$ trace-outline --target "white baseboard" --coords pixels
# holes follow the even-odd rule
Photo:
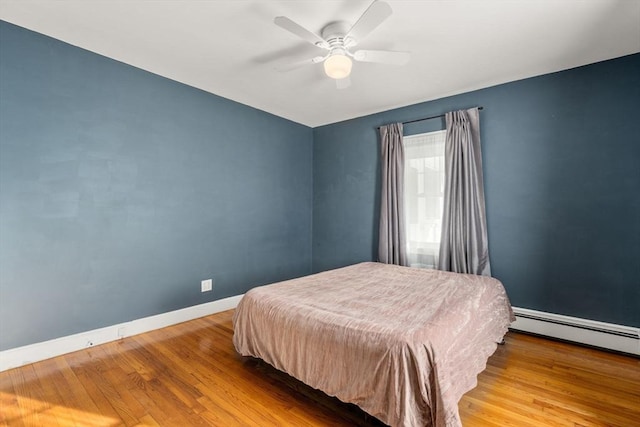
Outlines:
[[[55,339],[2,351],[0,353],[0,372],[10,369],[86,348],[120,339],[126,336],[131,336],[180,323],[215,313],[231,309],[236,307],[243,295],[238,295],[182,309],[143,318]]]
[[[236,307],[243,295],[239,295],[207,303],[114,325],[94,330],[7,350],[0,352],[0,372],[10,369],[97,345],[117,340],[126,336],[130,336],[169,326]],[[640,355],[640,328],[636,328],[514,307],[517,320],[510,326],[513,329],[636,355]]]
[[[640,355],[640,328],[626,326],[567,316],[521,308],[513,307],[517,320],[511,324],[511,329],[523,331],[602,348],[636,355]]]

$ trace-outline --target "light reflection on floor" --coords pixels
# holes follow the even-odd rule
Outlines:
[[[108,427],[121,425],[121,421],[119,420],[88,412],[47,402],[40,401],[35,399],[2,392],[0,392],[0,425],[5,425],[10,426],[17,425],[33,427],[52,426],[58,426],[62,427],[73,426],[91,426]]]

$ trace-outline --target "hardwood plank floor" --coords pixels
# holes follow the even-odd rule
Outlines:
[[[262,362],[237,356],[232,344],[232,310],[0,373],[0,425],[7,426],[354,426],[379,426],[384,425],[352,405],[344,404],[308,387]],[[640,359],[510,332],[489,361],[487,369],[478,376],[478,386],[460,399],[459,407],[464,426],[585,426],[640,426]]]

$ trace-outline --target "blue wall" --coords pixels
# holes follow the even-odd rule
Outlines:
[[[256,285],[307,274],[311,271],[312,129],[126,65],[0,21],[0,346],[2,350],[110,325],[239,294]],[[200,293],[200,279],[214,278],[214,292]]]
[[[506,84],[314,129],[313,224],[313,270],[318,271],[376,258],[379,193],[379,144],[376,129],[379,125],[441,114],[447,111],[482,105],[481,124],[490,251],[493,275],[503,281],[514,306],[640,327],[640,114],[640,53],[583,67]],[[405,135],[445,128],[443,121],[438,119],[406,126]]]
[[[243,293],[253,286],[376,258],[379,191],[379,144],[375,127],[391,122],[408,120],[482,104],[481,121],[492,271],[504,283],[515,306],[640,327],[640,123],[636,109],[640,96],[640,54],[312,129],[160,77],[0,21],[0,350],[51,339]],[[406,126],[406,135],[444,128],[442,119]],[[199,293],[199,280],[214,277],[214,293]]]

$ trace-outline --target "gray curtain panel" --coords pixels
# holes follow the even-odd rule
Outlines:
[[[444,207],[442,227],[442,233],[438,268],[441,270],[491,276],[488,246],[480,137],[479,112],[477,108],[446,113],[445,172]]]
[[[382,177],[380,222],[379,227],[379,251],[378,260],[383,263],[407,266],[407,262],[405,242],[405,221],[403,204],[404,200],[404,168],[403,129],[402,123],[396,123],[380,127],[381,149],[381,171]]]

